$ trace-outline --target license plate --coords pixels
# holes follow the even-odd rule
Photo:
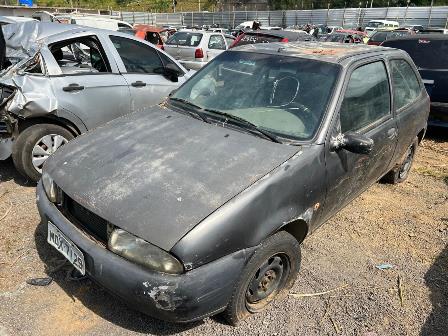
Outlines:
[[[52,223],[48,221],[48,231],[47,242],[58,250],[61,254],[65,256],[76,269],[83,275],[85,275],[85,266],[83,253],[76,246],[72,241],[68,238]]]

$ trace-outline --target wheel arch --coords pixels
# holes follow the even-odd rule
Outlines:
[[[302,243],[308,234],[309,230],[309,226],[307,221],[303,218],[299,218],[288,223],[281,227],[279,227],[281,228],[272,234],[274,234],[280,231],[285,231],[292,235],[299,243],[299,244]]]
[[[18,119],[18,133],[22,132],[29,127],[39,124],[52,124],[60,126],[66,129],[76,137],[83,133],[83,130],[71,120],[62,117],[50,116],[38,116],[36,117],[32,117],[24,119]]]

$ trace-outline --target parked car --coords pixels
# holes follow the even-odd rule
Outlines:
[[[142,24],[134,25],[135,35],[138,37],[149,42],[154,45],[163,50],[164,48],[164,43],[160,34],[163,31],[165,31],[165,28],[161,28]]]
[[[363,43],[363,39],[367,36],[366,33],[358,31],[346,30],[340,30],[331,34],[324,36],[319,41],[326,42],[351,43],[357,43],[355,44]]]
[[[228,49],[229,46],[228,41],[223,34],[198,30],[193,30],[185,31],[185,30],[176,33],[168,39],[165,45],[165,51],[173,57],[175,58],[188,69],[192,69],[197,70],[201,68],[214,58],[224,51]]]
[[[433,27],[429,27],[419,31],[419,34],[448,34],[448,29],[444,28]]]
[[[258,30],[254,31],[249,31],[242,34],[238,36],[231,46],[231,48],[244,45],[251,44],[263,43],[284,42],[307,41],[311,41],[315,40],[314,37],[303,31],[287,30],[280,31],[270,30]]]
[[[412,30],[406,29],[397,29],[392,31],[390,30],[376,30],[370,37],[367,43],[369,45],[380,45],[386,40],[399,38],[403,36],[412,35],[416,33]]]
[[[430,126],[448,127],[448,35],[436,34],[431,34],[427,35],[415,35],[386,41],[382,44],[387,47],[398,48],[407,52],[417,66],[431,100],[431,110],[428,122]]]
[[[365,28],[365,32],[370,36],[374,31],[379,29],[392,30],[399,28],[399,24],[397,21],[383,20],[372,20],[367,23],[367,24]]]
[[[233,324],[261,310],[293,285],[300,267],[300,242],[381,177],[395,184],[406,179],[419,143],[424,136],[429,108],[429,99],[418,72],[409,56],[401,50],[361,45],[324,44],[302,42],[286,44],[274,43],[249,45],[232,49],[220,55],[172,94],[165,104],[117,119],[65,145],[46,162],[42,179],[37,188],[37,202],[42,221],[48,225],[48,242],[71,261],[80,274],[85,274],[138,309],[157,318],[179,322],[198,320],[220,312]],[[402,96],[402,88],[412,87],[411,95]]]
[[[3,30],[7,44],[6,54],[10,62],[15,64],[0,77],[1,98],[0,113],[0,161],[12,156],[15,166],[21,174],[36,182],[40,177],[42,167],[48,156],[61,146],[78,135],[120,116],[160,102],[174,89],[184,82],[189,75],[186,69],[169,56],[149,43],[126,34],[77,26],[53,23],[27,22],[26,23],[5,25]]]

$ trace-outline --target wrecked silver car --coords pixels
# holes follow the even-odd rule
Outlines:
[[[389,48],[311,43],[299,44],[260,44],[235,48],[220,55],[171,95],[165,104],[119,118],[73,141],[60,149],[45,163],[42,179],[37,188],[37,204],[43,223],[49,227],[47,241],[68,259],[81,274],[86,274],[140,310],[159,319],[186,322],[223,312],[231,324],[260,311],[293,284],[300,267],[300,242],[381,177],[395,184],[407,178],[418,145],[425,133],[429,108],[429,99],[415,66],[405,52]]]
[[[6,44],[6,58],[10,66],[0,74],[1,101],[0,106],[0,161],[11,156],[17,169],[25,176],[35,181],[40,178],[43,162],[57,149],[78,135],[120,116],[159,103],[174,89],[184,82],[189,75],[179,63],[162,51],[150,44],[127,34],[79,26],[54,23],[27,22],[19,24],[10,24],[3,27]]]

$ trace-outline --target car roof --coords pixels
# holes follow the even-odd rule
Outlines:
[[[363,58],[367,56],[371,56],[380,55],[386,53],[400,53],[404,54],[404,52],[398,49],[360,44],[346,44],[334,42],[323,42],[317,41],[315,42],[308,42],[270,43],[250,44],[237,47],[230,49],[230,51],[241,51],[257,53],[273,54],[277,55],[281,53],[282,55],[323,61],[331,63],[340,63],[345,60],[352,58]]]
[[[418,34],[408,35],[393,39],[387,40],[389,41],[406,40],[448,40],[448,34],[443,34],[435,33],[433,34]]]
[[[134,29],[138,31],[151,32],[160,32],[169,30],[169,28],[164,28],[153,26],[148,25],[144,24],[138,24],[134,26]]]
[[[273,36],[277,37],[288,38],[296,38],[298,34],[306,34],[306,32],[301,31],[281,30],[267,30],[259,29],[261,30],[256,30],[246,31],[245,34],[260,34]]]

